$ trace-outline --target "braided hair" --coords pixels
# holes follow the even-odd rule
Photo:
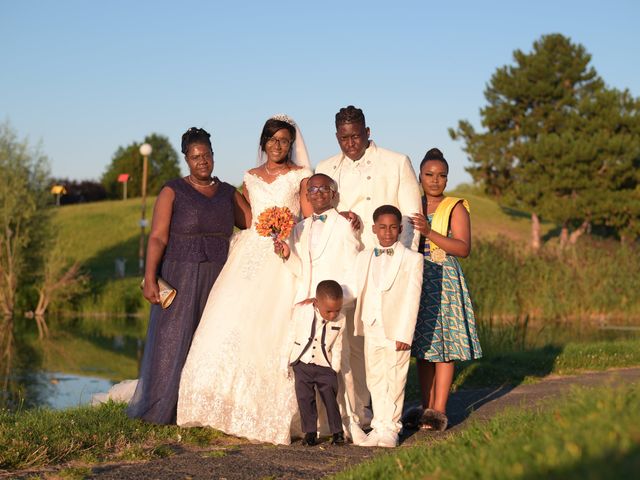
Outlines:
[[[362,110],[353,106],[354,105],[350,105],[341,109],[335,116],[335,123],[337,129],[341,124],[353,123],[358,123],[366,126],[365,116]]]
[[[209,133],[203,129],[195,127],[191,127],[182,135],[181,148],[182,153],[186,155],[191,144],[203,144],[208,146],[211,151],[213,151]]]

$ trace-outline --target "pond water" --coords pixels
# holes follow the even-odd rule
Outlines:
[[[6,368],[0,369],[0,377],[4,387],[0,399],[11,408],[29,408],[38,406],[59,409],[89,404],[94,393],[107,392],[113,384],[122,380],[136,378],[143,349],[144,336],[146,332],[146,319],[130,319],[86,318],[69,320],[49,320],[50,338],[39,341],[33,322],[17,322],[14,331],[10,374],[6,377]],[[539,347],[550,344],[561,345],[569,341],[603,341],[640,336],[640,328],[636,325],[613,324],[607,325],[583,325],[556,323],[552,322],[531,324],[514,322],[497,326],[485,323],[480,326],[480,336],[485,354]]]
[[[114,381],[102,378],[57,372],[39,372],[34,374],[33,383],[39,385],[38,399],[40,398],[39,406],[49,407],[55,409],[61,409],[83,405],[90,403],[93,395],[97,393],[107,392],[114,383]]]
[[[50,337],[43,340],[38,339],[37,331],[31,323],[22,325],[17,321],[13,339],[11,370],[8,376],[2,374],[7,369],[0,370],[0,378],[4,384],[2,400],[11,408],[45,407],[59,409],[88,404],[95,393],[107,392],[113,384],[122,380],[137,378],[147,321],[140,319],[114,319],[103,318],[97,319],[49,320]]]

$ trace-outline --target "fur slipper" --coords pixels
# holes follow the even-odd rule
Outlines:
[[[418,429],[420,426],[420,420],[424,413],[424,409],[420,406],[415,406],[406,411],[401,420],[404,428],[411,429]]]
[[[438,431],[442,431],[446,430],[448,424],[448,420],[445,414],[432,409],[426,409],[420,418],[419,423],[423,429]]]

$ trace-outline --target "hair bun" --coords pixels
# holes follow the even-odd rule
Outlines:
[[[445,160],[443,153],[437,148],[431,148],[431,149],[427,151],[425,155],[423,160],[425,161],[430,160]]]

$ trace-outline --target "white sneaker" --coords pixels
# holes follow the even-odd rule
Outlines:
[[[378,444],[380,436],[379,432],[375,429],[371,431],[370,431],[368,435],[357,445],[361,446],[368,447],[373,447],[378,446]]]
[[[389,430],[385,430],[379,434],[379,437],[377,445],[380,447],[390,448],[394,448],[398,446],[398,442],[399,438],[397,433]]]
[[[354,445],[361,445],[361,443],[367,439],[367,436],[357,423],[352,422],[349,428],[349,435]]]

